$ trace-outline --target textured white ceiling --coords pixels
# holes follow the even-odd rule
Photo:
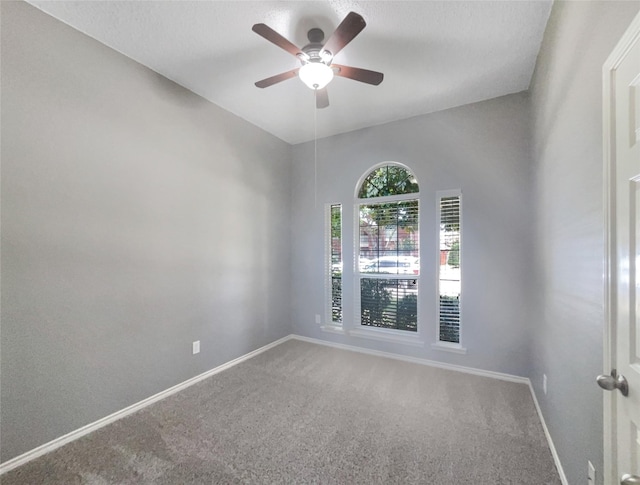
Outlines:
[[[31,4],[239,116],[292,144],[314,139],[314,113],[317,117],[317,136],[322,137],[522,91],[528,88],[553,0],[517,1],[363,1],[352,0],[296,1],[55,1],[29,0]],[[327,38],[349,11],[355,11],[365,18],[367,26],[334,60],[338,63],[384,72],[385,78],[381,85],[373,86],[338,77],[328,87],[331,107],[315,112],[313,92],[298,79],[291,79],[265,89],[256,88],[253,82],[300,66],[294,57],[252,32],[253,23],[265,23],[300,47],[307,43],[306,32],[313,27],[321,27]]]

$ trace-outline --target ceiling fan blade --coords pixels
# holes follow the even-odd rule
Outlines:
[[[362,16],[354,12],[350,12],[340,24],[324,45],[323,50],[329,51],[333,57],[358,35],[364,28],[367,25]]]
[[[326,89],[327,88],[324,88],[319,90],[315,90],[316,98],[316,107],[317,109],[321,109],[325,108],[329,106],[329,102],[328,93]]]
[[[336,64],[331,64],[331,68],[339,68],[335,71],[335,75],[351,79],[365,83],[374,85],[378,85],[382,82],[384,77],[383,73],[375,71],[347,66]]]
[[[260,88],[265,88],[275,84],[297,76],[299,69],[299,67],[290,71],[284,72],[268,78],[259,81],[254,84]]]
[[[252,30],[256,33],[272,43],[288,52],[296,57],[300,56],[307,57],[299,48],[270,27],[263,23],[260,23],[253,25]]]

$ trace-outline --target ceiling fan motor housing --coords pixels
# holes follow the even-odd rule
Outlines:
[[[321,43],[324,39],[324,32],[319,28],[313,28],[308,31],[308,32],[307,36],[310,43]]]
[[[318,28],[313,28],[308,31],[307,37],[310,43],[303,47],[301,51],[309,57],[305,59],[301,57],[302,64],[309,62],[321,62],[329,66],[333,56],[329,51],[323,49],[324,32]]]

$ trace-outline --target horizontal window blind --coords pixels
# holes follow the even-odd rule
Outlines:
[[[417,332],[418,277],[420,272],[419,248],[420,250],[418,182],[409,169],[396,164],[388,164],[374,169],[367,175],[359,189],[357,265],[360,289],[360,309],[361,325],[372,327]],[[408,198],[407,194],[415,194],[415,198]],[[384,201],[374,200],[379,197],[385,197]]]
[[[342,240],[341,236],[342,224],[342,213],[340,204],[336,204],[330,206],[330,222],[331,228],[330,233],[331,287],[331,320],[335,323],[342,323],[343,312],[342,311],[342,268],[343,264],[342,257]]]
[[[417,306],[418,284],[417,279],[393,279],[371,278],[361,278],[360,283],[361,303],[361,324],[367,326],[413,331],[417,331]]]
[[[378,204],[360,204],[359,209],[359,217],[360,271],[367,273],[419,274],[419,209],[417,200],[405,200]]]
[[[439,340],[441,341],[453,343],[459,343],[460,318],[459,297],[455,297],[440,295],[440,323]]]
[[[439,203],[440,232],[439,285],[439,340],[443,342],[460,343],[460,304],[461,282],[460,250],[461,234],[461,195],[441,197]]]

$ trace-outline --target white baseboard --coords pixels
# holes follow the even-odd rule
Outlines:
[[[289,335],[212,369],[169,388],[105,417],[62,436],[0,464],[0,475],[65,445],[66,444],[118,420],[136,412],[150,405],[197,383],[203,380],[249,359],[286,341],[290,340],[293,336]]]
[[[12,459],[0,464],[0,475],[65,445],[66,444],[144,408],[207,378],[232,367],[280,344],[292,339],[323,345],[356,352],[424,365],[517,383],[527,384],[531,392],[535,406],[563,485],[568,485],[561,463],[547,427],[534,391],[529,379],[524,377],[456,365],[380,351],[326,341],[313,338],[291,334],[282,338],[174,386],[105,417],[44,444]]]
[[[312,343],[368,354],[445,369],[512,382],[525,384],[529,387],[537,413],[543,428],[544,433],[560,478],[562,485],[569,485],[558,454],[545,421],[530,379],[524,377],[472,368],[412,357],[364,348],[306,337],[291,334],[291,338]]]
[[[562,485],[569,485],[558,454],[554,444],[547,426],[534,390],[531,381],[527,378],[529,387],[534,403],[538,415],[552,455],[554,461],[561,481]]]
[[[512,382],[525,384],[529,385],[529,379],[524,377],[507,374],[451,364],[425,359],[407,356],[349,345],[296,335],[289,336],[294,339],[308,342],[366,354],[384,357],[413,363],[450,370]]]

